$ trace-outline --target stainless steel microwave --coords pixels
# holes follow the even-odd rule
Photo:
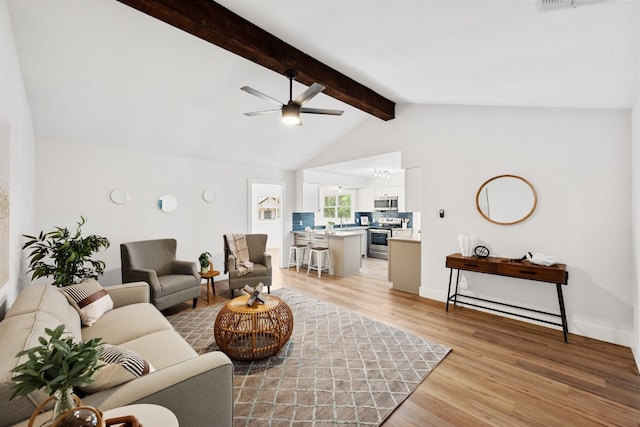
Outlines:
[[[381,196],[375,198],[374,203],[374,210],[379,211],[398,211],[398,196]]]

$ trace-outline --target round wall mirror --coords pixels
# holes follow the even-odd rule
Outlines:
[[[163,195],[158,198],[158,207],[164,212],[173,212],[177,207],[177,200],[174,196],[170,195]]]
[[[534,187],[524,178],[514,175],[501,175],[492,178],[483,183],[480,187],[476,195],[476,204],[478,212],[486,219],[491,222],[496,224],[507,225],[515,224],[524,221],[533,214],[537,204],[537,196]]]

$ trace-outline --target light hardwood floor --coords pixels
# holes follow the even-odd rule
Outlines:
[[[561,331],[534,325],[466,308],[458,308],[446,314],[444,303],[395,290],[387,280],[386,261],[366,259],[360,274],[347,278],[323,275],[320,280],[313,273],[307,276],[306,271],[278,269],[274,272],[272,289],[285,287],[321,300],[330,302],[384,323],[448,346],[454,349],[414,392],[385,422],[383,426],[514,426],[521,425],[554,426],[594,426],[599,425],[640,426],[640,377],[630,349],[570,334],[568,343],[563,342]],[[216,282],[217,295],[209,304],[228,301],[230,295],[225,281]],[[207,304],[203,286],[199,306]],[[274,253],[273,265],[277,265],[277,254]],[[190,310],[190,303],[181,309]]]

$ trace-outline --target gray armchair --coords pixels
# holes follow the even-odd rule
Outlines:
[[[158,239],[152,240],[124,243],[120,244],[123,283],[142,281],[147,282],[150,286],[150,301],[160,310],[173,306],[189,299],[193,299],[193,308],[195,308],[200,294],[201,279],[199,275],[196,262],[180,261],[176,260],[176,251],[177,243],[175,239]]]
[[[236,259],[232,254],[229,248],[226,233],[223,237],[224,243],[224,252],[225,260],[224,273],[228,273],[228,280],[232,298],[233,298],[235,289],[241,289],[246,285],[255,286],[262,282],[266,286],[269,294],[272,281],[272,274],[271,255],[266,252],[267,234],[247,234],[246,238],[249,255],[249,260],[254,264],[253,271],[245,275],[239,275],[239,271],[236,267]]]

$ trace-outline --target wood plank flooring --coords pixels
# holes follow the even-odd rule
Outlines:
[[[465,308],[457,308],[446,313],[444,303],[395,290],[387,280],[386,261],[366,259],[360,274],[347,278],[323,275],[320,279],[312,272],[278,269],[274,272],[272,289],[283,287],[338,305],[394,327],[448,346],[454,349],[437,368],[387,420],[384,426],[581,426],[640,426],[640,377],[630,349],[570,334],[568,343],[564,343],[561,331],[555,330]],[[216,283],[217,295],[210,304],[229,300],[230,293],[224,280]],[[207,305],[204,285],[199,305]],[[178,309],[191,310],[189,303]],[[278,265],[276,253],[272,265]]]

